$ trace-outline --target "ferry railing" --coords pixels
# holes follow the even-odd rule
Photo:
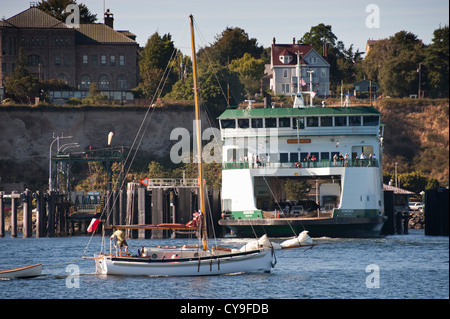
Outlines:
[[[378,160],[376,159],[362,159],[356,158],[345,160],[346,159],[330,160],[311,161],[291,162],[256,162],[236,161],[224,162],[222,166],[223,169],[248,169],[271,168],[288,168],[290,169],[295,168],[299,169],[312,168],[319,168],[342,167],[379,167]]]

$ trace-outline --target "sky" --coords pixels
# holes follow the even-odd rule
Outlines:
[[[191,56],[189,25],[189,15],[193,13],[196,24],[196,47],[203,47],[214,43],[216,36],[220,34],[228,27],[239,27],[245,30],[250,38],[256,38],[259,46],[270,47],[275,36],[277,43],[292,43],[293,38],[299,39],[314,26],[322,23],[332,26],[332,31],[347,49],[352,43],[355,50],[364,51],[368,39],[381,39],[394,35],[397,31],[405,30],[413,33],[426,44],[431,43],[435,29],[449,24],[449,2],[445,0],[331,0],[279,0],[273,1],[257,0],[78,0],[77,4],[84,3],[92,13],[97,14],[98,22],[103,22],[103,8],[109,9],[114,15],[114,30],[128,30],[137,35],[137,42],[144,47],[148,38],[157,31],[161,35],[170,33],[175,46],[186,54]],[[8,18],[29,8],[30,0],[0,0],[0,18]]]

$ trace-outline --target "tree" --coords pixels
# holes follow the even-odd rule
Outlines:
[[[45,0],[38,3],[36,7],[41,10],[49,14],[64,23],[66,19],[70,14],[65,12],[65,8],[70,4],[77,4],[75,0]],[[97,19],[97,15],[90,12],[88,8],[83,4],[79,4],[80,12],[80,23],[94,23]]]
[[[353,51],[353,44],[346,50],[342,41],[338,41],[337,36],[332,31],[332,26],[321,23],[319,25],[311,27],[310,31],[305,33],[297,43],[312,44],[314,50],[323,56],[324,54],[324,44],[326,44],[327,52],[327,60],[330,65],[330,78],[331,86],[335,90],[338,85],[339,87],[342,79],[345,83],[353,83],[357,78],[362,60],[361,56],[363,52]]]
[[[30,104],[35,97],[39,96],[40,90],[40,84],[38,79],[31,75],[31,74],[26,67],[27,63],[27,59],[23,53],[22,48],[19,48],[18,59],[14,70],[6,79],[5,87],[7,95],[17,102],[26,103]]]
[[[156,31],[148,40],[140,56],[139,62],[140,76],[141,80],[136,90],[144,96],[148,98],[152,97],[156,94],[163,94],[170,92],[172,85],[177,79],[176,73],[172,72],[169,74],[167,80],[163,82],[161,82],[166,73],[166,69],[174,54],[175,48],[170,34],[166,34],[161,37]],[[157,92],[158,87],[162,89],[161,83],[164,83],[164,88],[162,92]]]
[[[381,89],[384,94],[397,97],[407,96],[410,94],[417,94],[418,90],[418,75],[417,71],[419,64],[423,59],[423,44],[414,34],[406,31],[400,31],[388,39],[377,41],[363,62],[363,69],[368,78],[379,83]]]
[[[260,89],[261,85],[261,79],[264,75],[265,65],[263,59],[256,59],[249,54],[250,53],[245,53],[242,58],[233,60],[229,66],[230,70],[239,74],[239,78],[245,89],[248,98],[254,95]]]
[[[204,59],[224,65],[230,64],[232,60],[241,58],[245,53],[249,53],[253,58],[260,58],[263,48],[257,45],[257,39],[253,38],[249,38],[248,34],[242,29],[237,27],[233,28],[228,27],[220,34],[215,37],[215,43],[208,47],[199,50],[198,55],[200,61]]]
[[[423,64],[427,73],[428,83],[424,82],[429,91],[431,97],[441,97],[448,96],[449,76],[449,25],[434,30],[432,44],[425,49],[425,55]]]

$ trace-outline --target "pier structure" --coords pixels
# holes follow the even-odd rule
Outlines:
[[[125,225],[178,223],[185,224],[193,219],[193,213],[198,211],[198,199],[199,187],[196,179],[155,179],[149,181],[148,188],[139,183],[128,183],[126,190],[109,190],[103,195],[96,192],[89,192],[84,195],[76,194],[72,196],[54,191],[43,192],[26,190],[22,193],[14,192],[7,194],[0,190],[0,237],[4,237],[6,233],[6,216],[7,212],[11,214],[9,231],[12,237],[18,237],[20,230],[23,238],[32,237],[34,232],[35,237],[46,237],[80,235],[87,234],[87,228],[92,219],[100,217],[100,225],[97,232],[101,232],[102,225],[106,226],[107,232],[112,226]],[[176,237],[187,236],[191,234],[166,229],[142,230],[129,230],[127,236],[132,239],[138,239]],[[206,208],[208,217],[206,222],[216,225],[221,213],[219,189],[207,189],[208,201]],[[219,236],[221,227],[211,227],[210,236]],[[19,207],[22,207],[22,215],[19,214]],[[33,199],[36,207],[32,208]]]

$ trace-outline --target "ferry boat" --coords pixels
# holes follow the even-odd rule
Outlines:
[[[306,229],[311,237],[379,237],[381,229],[386,219],[384,215],[382,173],[383,126],[380,122],[380,114],[374,107],[326,107],[304,106],[302,92],[296,92],[294,107],[282,108],[259,108],[229,109],[219,116],[223,150],[222,185],[222,217],[218,223],[229,229],[236,237],[252,237],[264,234],[273,237],[291,236],[293,229],[296,234]],[[285,184],[301,182],[309,186],[313,195],[312,204],[308,206],[304,198],[286,198]]]

